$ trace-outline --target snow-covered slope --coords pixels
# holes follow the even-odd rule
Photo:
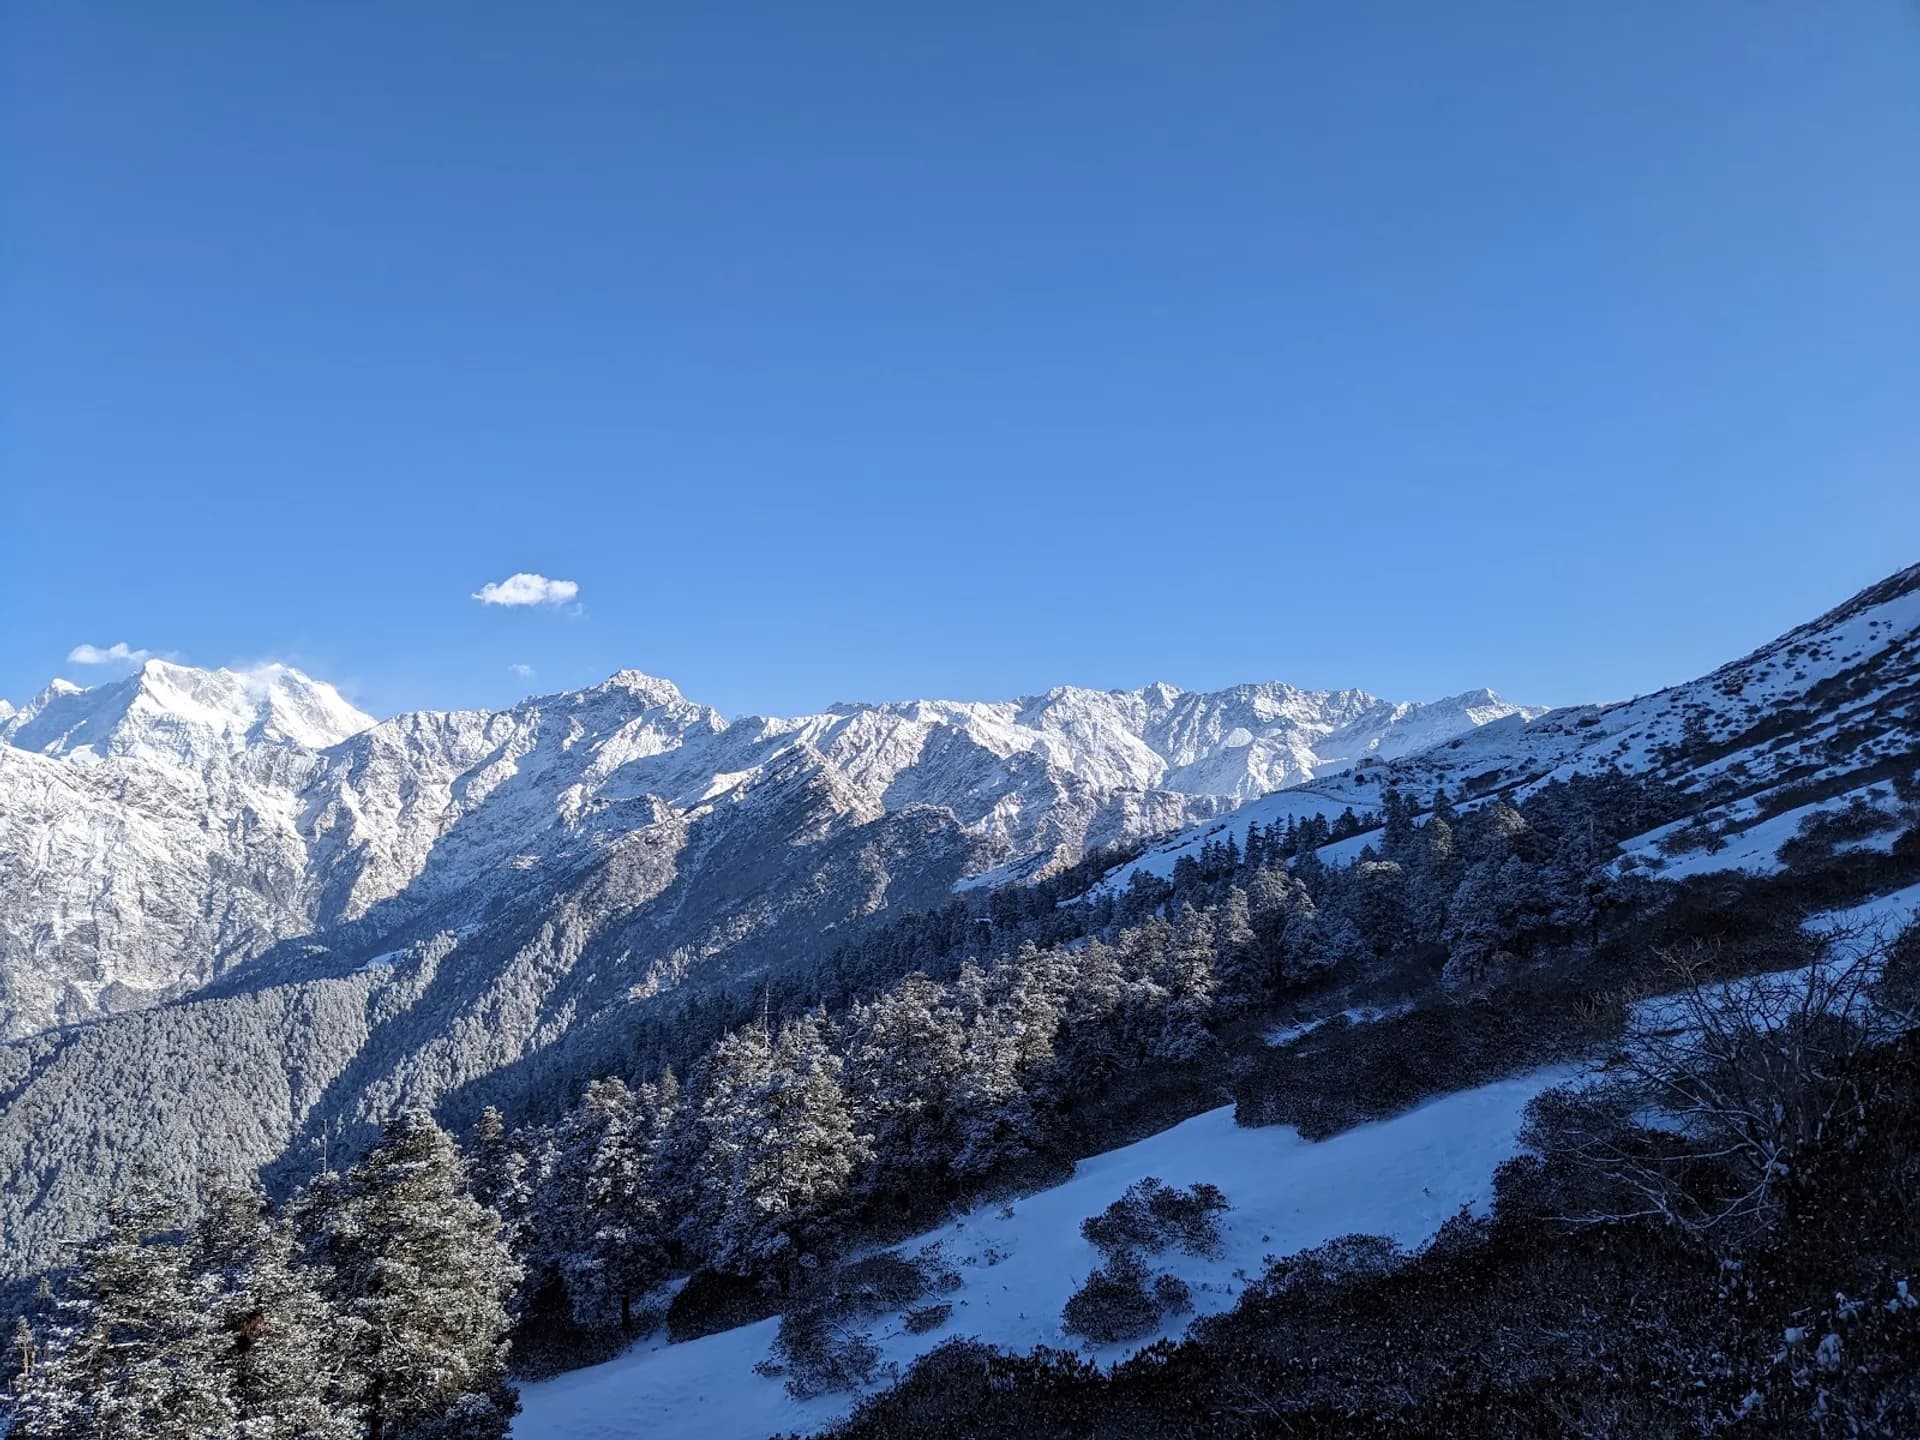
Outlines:
[[[288,666],[271,664],[244,671],[197,669],[150,659],[130,679],[85,690],[58,678],[21,710],[0,716],[0,740],[15,748],[82,760],[119,756],[196,764],[218,751],[236,752],[261,741],[318,750],[336,744],[376,723],[343,699],[335,689]]]
[[[1810,622],[1695,681],[1622,703],[1554,710],[1534,720],[1506,717],[1395,763],[1365,767],[1321,786],[1334,794],[1375,793],[1387,783],[1422,793],[1442,784],[1464,798],[1541,784],[1552,777],[1614,769],[1658,775],[1705,793],[1716,790],[1729,797],[1792,783],[1831,783],[1908,759],[1920,743],[1920,564],[1897,573]]]
[[[1148,1138],[1080,1162],[1069,1180],[1006,1205],[984,1205],[896,1247],[910,1255],[934,1244],[962,1278],[947,1323],[918,1336],[906,1332],[897,1314],[852,1323],[870,1332],[885,1367],[874,1388],[884,1388],[919,1357],[950,1338],[971,1336],[1016,1353],[1044,1346],[1079,1350],[1109,1365],[1187,1326],[1185,1316],[1128,1345],[1092,1346],[1061,1330],[1061,1307],[1101,1258],[1079,1232],[1080,1224],[1148,1175],[1180,1188],[1203,1180],[1221,1187],[1233,1208],[1222,1218],[1220,1250],[1207,1258],[1166,1250],[1150,1262],[1188,1282],[1196,1316],[1227,1311],[1268,1263],[1345,1235],[1381,1235],[1410,1248],[1432,1237],[1462,1206],[1481,1211],[1491,1201],[1493,1172],[1519,1150],[1518,1134],[1528,1102],[1549,1086],[1602,1071],[1572,1065],[1536,1070],[1439,1097],[1400,1115],[1310,1144],[1289,1127],[1239,1128],[1230,1106],[1206,1112]],[[858,1397],[845,1393],[799,1402],[753,1368],[768,1357],[779,1321],[769,1320],[678,1345],[654,1341],[611,1361],[524,1388],[514,1440],[622,1440],[659,1433],[699,1440],[745,1440],[822,1429],[848,1412]],[[1809,920],[1810,929],[1840,937],[1841,951],[1864,929],[1895,934],[1920,912],[1920,884]],[[1643,1022],[1680,1024],[1686,1012],[1673,997],[1651,997],[1638,1005]],[[1269,1040],[1287,1044],[1314,1027],[1304,1024]],[[1799,971],[1755,982],[1792,986]],[[1357,1023],[1381,1016],[1348,1012]]]
[[[623,837],[669,820],[696,820],[766,784],[817,775],[836,812],[858,822],[927,805],[945,811],[981,847],[974,869],[1014,860],[1071,861],[1089,845],[1174,828],[1368,753],[1389,754],[1521,711],[1485,690],[1424,706],[1388,703],[1356,691],[1312,692],[1272,683],[1201,695],[1159,685],[1120,693],[1064,688],[1010,703],[923,701],[838,708],[812,717],[727,719],[661,679],[626,670],[591,688],[530,699],[506,711],[418,712],[376,724],[324,684],[281,665],[238,674],[149,661],[129,680],[85,690],[60,680],[0,724],[0,1037],[149,1003],[188,990],[294,936],[325,936],[341,926],[470,925],[511,890],[529,890],[590,862]]]
[[[900,1247],[909,1254],[935,1243],[962,1278],[948,1323],[921,1335],[907,1334],[896,1315],[874,1320],[871,1334],[885,1361],[900,1370],[945,1340],[970,1335],[1018,1352],[1040,1345],[1076,1348],[1060,1326],[1062,1306],[1100,1259],[1078,1226],[1147,1175],[1179,1187],[1204,1180],[1221,1186],[1233,1208],[1222,1219],[1221,1252],[1207,1259],[1169,1250],[1153,1263],[1188,1282],[1198,1315],[1228,1310],[1270,1256],[1284,1256],[1353,1233],[1384,1235],[1411,1247],[1428,1239],[1463,1206],[1486,1206],[1494,1170],[1517,1151],[1517,1133],[1528,1100],[1572,1072],[1546,1070],[1443,1097],[1404,1115],[1311,1144],[1289,1128],[1239,1129],[1228,1106],[1205,1113],[1147,1139],[1081,1162],[1067,1182],[1002,1207],[982,1207]],[[771,1320],[681,1344],[647,1346],[605,1364],[525,1387],[514,1440],[628,1440],[637,1435],[670,1434],[684,1440],[761,1440],[768,1435],[821,1428],[849,1410],[854,1397],[842,1394],[801,1402],[789,1398],[780,1379],[758,1376],[752,1367],[766,1358],[779,1322]],[[1161,1337],[1155,1334],[1130,1345],[1087,1349],[1109,1363]]]
[[[1522,796],[1554,779],[1613,770],[1655,776],[1697,797],[1699,817],[1724,832],[1728,848],[1674,866],[1655,853],[1658,831],[1628,849],[1673,872],[1730,867],[1765,868],[1798,819],[1920,764],[1920,564],[1898,572],[1824,615],[1700,679],[1621,703],[1495,715],[1481,708],[1482,722],[1396,755],[1391,735],[1375,752],[1262,802],[1279,818],[1291,813],[1367,812],[1392,787],[1426,804],[1438,789],[1466,805],[1497,795]],[[1162,871],[1208,838],[1243,832],[1254,812],[1244,809],[1225,824],[1206,821],[1174,835],[1108,883],[1124,883],[1134,867]],[[1335,862],[1352,858],[1368,841],[1360,837],[1330,846],[1322,857]],[[1749,828],[1765,825],[1766,831],[1743,840]],[[1791,823],[1778,819],[1788,809],[1799,812]]]

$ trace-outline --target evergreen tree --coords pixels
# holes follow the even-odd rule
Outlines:
[[[1164,996],[1160,1006],[1159,1027],[1152,1048],[1157,1057],[1173,1060],[1187,1060],[1199,1055],[1211,1039],[1206,1027],[1212,1011],[1216,980],[1214,972],[1214,928],[1208,915],[1185,906],[1172,930],[1172,938],[1162,951],[1151,974]]]
[[[841,1061],[827,1046],[819,1019],[807,1015],[783,1028],[763,1077],[744,1098],[728,1148],[732,1168],[726,1209],[714,1242],[718,1265],[742,1273],[771,1271],[790,1281],[802,1258],[816,1251],[865,1151],[865,1139],[855,1134],[841,1082]]]
[[[772,1058],[772,1043],[764,1022],[725,1034],[707,1055],[699,1091],[697,1121],[694,1127],[678,1126],[669,1136],[668,1154],[683,1154],[692,1161],[692,1198],[679,1223],[678,1232],[688,1251],[704,1259],[713,1259],[719,1234],[733,1205],[736,1176],[745,1163],[739,1152],[752,1138],[750,1107],[754,1093],[766,1078]]]
[[[912,974],[872,1002],[856,1006],[850,1018],[846,1072],[849,1101],[871,1133],[872,1167],[876,1175],[901,1179],[915,1172],[943,1169],[958,1149],[955,1093],[963,1068],[964,1028],[939,986],[922,974]]]
[[[497,1212],[510,1230],[523,1220],[527,1195],[527,1158],[509,1134],[502,1113],[497,1107],[487,1106],[476,1123],[472,1137],[469,1170],[472,1194],[480,1203]]]
[[[218,1337],[205,1295],[197,1292],[178,1233],[179,1216],[144,1179],[110,1209],[106,1233],[82,1249],[72,1283],[57,1302],[47,1343],[39,1360],[21,1380],[12,1434],[15,1440],[222,1440],[236,1435],[236,1415],[220,1365]]]
[[[322,1297],[314,1271],[298,1261],[291,1228],[273,1223],[264,1194],[215,1177],[203,1188],[200,1219],[195,1226],[187,1258],[195,1295],[204,1296],[216,1333],[216,1361],[237,1417],[237,1434],[248,1440],[352,1440],[360,1428],[336,1339],[338,1318]]]
[[[31,1323],[25,1315],[15,1317],[4,1360],[4,1368],[0,1373],[9,1392],[14,1391],[22,1377],[30,1375],[34,1368],[39,1350],[39,1340]]]
[[[509,1296],[519,1272],[502,1245],[499,1217],[470,1198],[460,1157],[450,1138],[425,1113],[409,1112],[389,1124],[380,1140],[329,1198],[319,1243],[330,1267],[331,1297],[341,1312],[352,1367],[363,1377],[367,1440],[462,1440],[504,1436],[519,1402],[506,1377]]]
[[[1215,933],[1215,970],[1219,985],[1218,1004],[1225,1013],[1238,1013],[1265,1000],[1269,979],[1268,965],[1253,924],[1250,895],[1236,883],[1230,887],[1220,907]]]
[[[592,1081],[570,1120],[571,1139],[578,1152],[573,1162],[578,1175],[575,1220],[580,1242],[563,1265],[577,1318],[590,1323],[618,1323],[623,1330],[632,1326],[632,1305],[660,1276],[664,1263],[658,1208],[648,1182],[648,1152],[655,1116],[618,1078]]]
[[[968,1031],[957,1104],[960,1121],[960,1146],[954,1166],[963,1175],[982,1175],[1010,1160],[1028,1154],[1038,1142],[1041,1132],[1030,1095],[1020,1072],[1021,1037],[1017,1018],[1010,1012],[989,1007],[982,1010]]]

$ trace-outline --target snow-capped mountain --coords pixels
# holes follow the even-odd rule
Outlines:
[[[218,749],[233,753],[261,743],[323,749],[375,724],[329,686],[285,665],[271,664],[244,671],[198,669],[149,659],[134,676],[115,683],[85,689],[58,678],[23,708],[0,707],[0,740],[14,748],[82,760],[119,756],[194,764]]]
[[[55,1261],[125,1165],[148,1162],[188,1189],[198,1166],[308,1174],[326,1143],[353,1144],[399,1105],[430,1104],[461,1124],[489,1100],[519,1105],[621,1066],[641,1031],[729,989],[818,964],[889,912],[944,908],[959,883],[1043,867],[1105,841],[1219,819],[1262,786],[1291,784],[1253,807],[1263,813],[1365,808],[1389,780],[1413,792],[1441,782],[1466,802],[1579,765],[1640,764],[1705,788],[1721,772],[1743,785],[1858,784],[1862,767],[1913,765],[1920,566],[1713,676],[1627,705],[1534,714],[1479,691],[1421,707],[1267,684],[1219,692],[1058,690],[1022,701],[850,705],[795,719],[727,718],[638,671],[496,712],[412,713],[305,746],[287,721],[203,704],[232,723],[174,723],[125,694],[55,697],[10,720],[0,755],[0,992],[17,1039],[0,1052],[0,1228],[0,1280]],[[40,726],[59,700],[77,719]]]
[[[389,927],[450,903],[449,923],[465,923],[513,889],[563,872],[615,838],[675,815],[694,815],[795,766],[833,777],[848,813],[868,818],[920,804],[946,809],[983,847],[983,859],[1074,858],[1088,844],[1167,828],[1372,753],[1392,754],[1522,710],[1484,691],[1427,705],[1389,704],[1357,691],[1309,692],[1274,683],[1200,695],[1161,685],[1124,693],[1062,688],[1029,700],[844,706],[817,716],[728,720],[661,679],[626,670],[591,688],[531,699],[506,711],[416,712],[377,724],[324,684],[287,667],[207,672],[152,659],[126,681],[85,689],[57,680],[0,727],[0,1033],[18,1034],[179,993],[286,939],[380,913]]]

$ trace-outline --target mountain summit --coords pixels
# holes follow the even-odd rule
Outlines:
[[[243,671],[198,669],[150,658],[128,679],[87,689],[58,678],[23,708],[0,716],[0,740],[16,748],[57,756],[94,759],[116,756],[191,762],[217,749],[233,753],[260,742],[323,750],[376,723],[345,700],[336,689],[289,666],[271,663]]]

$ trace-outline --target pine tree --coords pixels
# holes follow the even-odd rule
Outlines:
[[[816,1251],[866,1149],[866,1141],[855,1134],[841,1081],[841,1062],[826,1044],[819,1019],[807,1015],[783,1028],[763,1078],[744,1097],[728,1147],[731,1170],[727,1207],[716,1237],[716,1262],[737,1273],[773,1272],[790,1281],[803,1257]]]
[[[527,1195],[527,1158],[508,1132],[501,1112],[497,1107],[487,1106],[475,1124],[470,1149],[469,1171],[472,1193],[479,1202],[498,1213],[511,1232],[523,1220]]]
[[[320,1295],[317,1275],[297,1262],[291,1229],[270,1220],[268,1202],[260,1192],[214,1176],[203,1188],[200,1214],[188,1253],[193,1293],[204,1297],[216,1332],[216,1361],[237,1418],[237,1433],[247,1440],[351,1440],[360,1429],[345,1380],[343,1358],[334,1342],[338,1318]]]
[[[1173,929],[1173,936],[1151,974],[1163,993],[1159,1029],[1152,1048],[1157,1057],[1184,1061],[1198,1055],[1211,1040],[1206,1025],[1211,1015],[1216,984],[1214,969],[1214,927],[1206,914],[1184,906]]]
[[[1390,788],[1383,793],[1381,801],[1384,825],[1381,840],[1381,853],[1389,859],[1400,861],[1411,850],[1415,833],[1413,820],[1415,808],[1411,800],[1396,789]]]
[[[912,974],[873,1001],[856,1006],[850,1018],[845,1074],[849,1102],[870,1132],[874,1174],[899,1182],[916,1172],[943,1170],[958,1148],[955,1094],[963,1068],[964,1029],[940,986],[922,974]]]
[[[504,1436],[518,1400],[506,1377],[509,1296],[519,1276],[501,1241],[499,1217],[470,1198],[459,1154],[450,1138],[424,1113],[410,1112],[389,1123],[381,1139],[330,1197],[319,1245],[330,1267],[330,1297],[342,1312],[352,1367],[363,1377],[367,1440],[450,1440]]]
[[[3,1375],[6,1388],[10,1392],[16,1389],[21,1378],[30,1375],[34,1368],[38,1354],[39,1340],[31,1323],[24,1314],[15,1318],[7,1347]]]
[[[984,1007],[968,1030],[963,1071],[956,1099],[960,1122],[960,1145],[954,1168],[964,1175],[985,1174],[1007,1161],[1029,1153],[1041,1137],[1031,1097],[1019,1070],[1021,1039],[1018,1022],[1010,1011]]]
[[[220,1366],[218,1339],[205,1294],[197,1293],[178,1232],[179,1214],[143,1179],[109,1210],[107,1232],[82,1250],[71,1287],[58,1299],[45,1350],[21,1384],[12,1434],[15,1440],[216,1440],[235,1436],[235,1413]]]
[[[633,1303],[656,1281],[662,1269],[660,1218],[649,1184],[647,1154],[654,1117],[622,1081],[612,1078],[591,1082],[570,1121],[577,1156],[578,1192],[574,1199],[580,1244],[567,1259],[565,1271],[577,1318],[590,1323],[616,1323],[623,1329],[631,1327]]]
[[[691,1253],[709,1261],[714,1258],[720,1232],[732,1206],[736,1172],[742,1163],[738,1152],[751,1136],[750,1099],[765,1079],[772,1059],[772,1040],[763,1024],[754,1024],[725,1035],[710,1049],[703,1066],[695,1123],[677,1126],[668,1136],[669,1153],[681,1153],[693,1178],[690,1199],[677,1228],[682,1242]]]
[[[1269,967],[1252,920],[1251,901],[1247,891],[1236,884],[1230,887],[1220,907],[1215,932],[1215,970],[1219,984],[1218,1002],[1223,1012],[1233,1015],[1265,1000],[1269,980]]]

